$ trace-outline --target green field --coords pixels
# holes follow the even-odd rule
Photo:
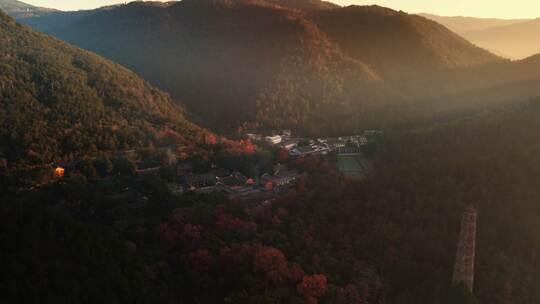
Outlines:
[[[343,173],[350,176],[355,177],[361,178],[363,175],[364,168],[361,161],[360,156],[345,156],[339,155],[337,158],[337,165],[339,170]]]

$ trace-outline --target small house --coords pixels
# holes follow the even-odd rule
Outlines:
[[[265,139],[268,144],[272,145],[276,145],[282,142],[282,136],[278,135],[274,136],[267,136]]]

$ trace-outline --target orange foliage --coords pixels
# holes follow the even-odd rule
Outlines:
[[[321,297],[326,294],[327,286],[327,280],[326,276],[318,274],[320,275],[304,276],[302,280],[297,286],[297,291],[299,295],[303,296],[307,303],[318,303],[317,299]]]
[[[218,141],[217,137],[214,134],[208,133],[206,134],[204,139],[206,144],[211,145],[216,145]]]
[[[277,283],[285,281],[290,275],[290,273],[287,265],[287,261],[283,253],[278,249],[271,247],[266,247],[257,252],[255,259],[255,268],[264,272],[266,277],[272,282]]]
[[[245,140],[240,140],[240,144],[242,148],[242,152],[246,153],[247,154],[253,154],[255,151],[255,147],[251,141],[252,140],[247,139]]]

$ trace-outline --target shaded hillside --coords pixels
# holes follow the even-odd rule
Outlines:
[[[348,86],[365,86],[377,78],[369,68],[359,63],[351,64],[301,12],[284,9],[259,1],[188,0],[166,6],[150,3],[133,3],[113,9],[101,11],[65,27],[52,30],[48,33],[98,53],[135,70],[142,76],[170,92],[176,99],[181,100],[195,113],[212,126],[230,126],[257,115],[268,116],[258,110],[273,111],[272,119],[294,121],[294,115],[303,115],[315,125],[313,117],[303,112],[315,111],[320,112],[323,106],[338,103],[350,103],[350,97],[345,94]],[[268,105],[267,98],[294,100],[294,104]],[[262,107],[256,108],[258,102]]]
[[[468,17],[458,16],[441,16],[430,14],[419,14],[422,16],[429,19],[437,22],[443,25],[456,33],[460,35],[466,32],[484,30],[495,27],[506,26],[520,23],[529,21],[531,20],[525,19],[507,19],[485,18]]]
[[[43,15],[50,13],[55,12],[55,10],[47,8],[33,6],[16,0],[0,0],[0,9],[9,15],[13,16],[15,18],[24,18],[35,17]]]
[[[413,77],[418,74],[440,70],[471,67],[478,66],[500,60],[496,56],[476,47],[440,25],[421,17],[377,6],[351,6],[339,9],[315,12],[313,17],[319,28],[327,34],[348,55],[356,59],[367,63],[387,78]]]
[[[480,46],[498,53],[513,59],[522,59],[540,53],[540,22],[540,18],[535,20],[504,26],[495,27],[483,30],[466,32],[462,33],[463,37]]]
[[[185,120],[180,109],[172,104],[168,95],[154,88],[130,71],[96,55],[71,46],[56,39],[44,36],[16,23],[6,15],[0,12],[0,164],[4,169],[25,165],[36,165],[45,163],[66,161],[100,152],[124,150],[146,146],[152,143],[159,144],[161,133],[167,131],[177,135],[178,144],[192,145],[199,141],[201,130]]]

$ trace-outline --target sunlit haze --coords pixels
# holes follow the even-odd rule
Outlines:
[[[372,1],[350,0],[336,0],[332,1],[342,5],[349,5],[353,4],[362,5],[376,4],[412,13],[427,12],[442,15],[453,16],[457,15],[466,16],[484,17],[507,18],[535,18],[540,17],[540,1],[534,0],[501,1],[483,0],[388,0]],[[23,1],[34,5],[66,10],[87,9],[107,5],[122,3],[127,1],[103,0],[30,0]]]

